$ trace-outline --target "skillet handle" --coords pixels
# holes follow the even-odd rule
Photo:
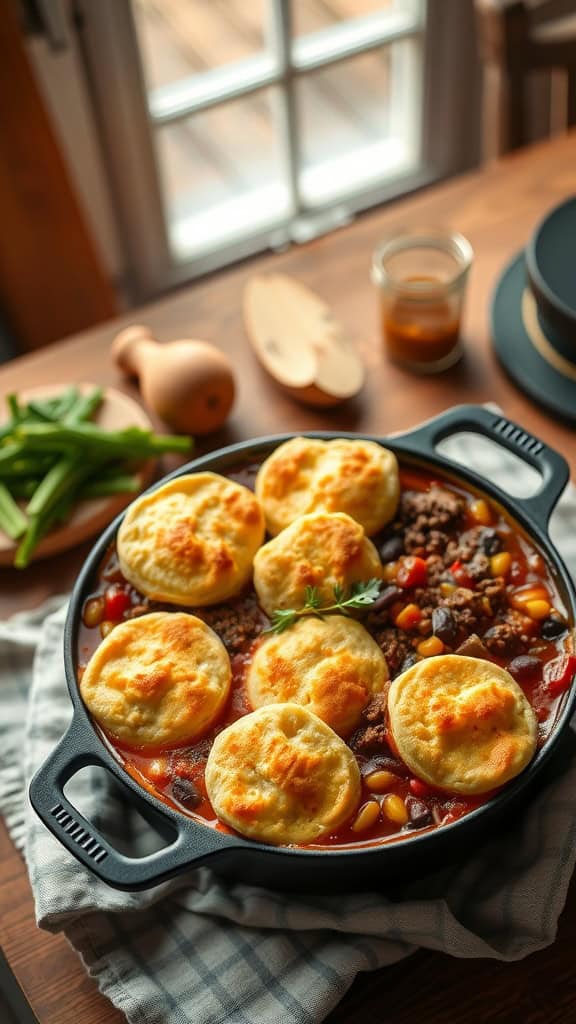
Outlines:
[[[503,416],[481,406],[464,405],[454,407],[411,431],[394,438],[395,443],[409,451],[434,455],[439,442],[455,434],[466,431],[483,435],[520,457],[523,461],[538,471],[542,479],[541,485],[537,492],[529,497],[520,499],[523,509],[537,526],[545,531],[553,510],[569,479],[569,467],[564,457],[516,424]]]
[[[129,857],[115,849],[93,824],[74,807],[64,794],[64,786],[80,769],[88,765],[99,766],[111,771],[111,767],[88,725],[77,718],[30,782],[29,794],[31,803],[41,820],[70,853],[92,872],[112,887],[129,891],[147,888],[166,880],[184,868],[194,869],[209,857],[239,844],[233,838],[202,825],[166,806],[159,810],[158,802],[154,801],[121,770],[113,772],[113,776],[125,790],[129,801],[136,806],[148,821],[170,844],[144,857]]]

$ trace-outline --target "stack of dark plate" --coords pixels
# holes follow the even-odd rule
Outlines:
[[[525,250],[518,254],[504,272],[495,290],[492,306],[492,334],[496,352],[503,366],[519,387],[538,403],[562,417],[576,422],[576,198],[571,198],[552,210],[536,228]]]

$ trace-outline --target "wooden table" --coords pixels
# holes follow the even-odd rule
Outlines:
[[[107,351],[117,327],[137,320],[149,324],[160,339],[188,336],[204,338],[218,344],[233,360],[239,380],[239,401],[227,428],[199,450],[266,433],[323,428],[385,433],[398,431],[457,402],[497,401],[508,415],[563,452],[576,471],[575,433],[535,407],[512,386],[497,364],[490,347],[487,316],[492,289],[504,264],[526,241],[536,221],[550,207],[576,190],[576,138],[572,135],[514,155],[493,166],[369,214],[343,230],[283,254],[265,256],[198,283],[117,322],[100,327],[0,368],[0,394],[42,382],[89,380],[131,389],[111,366]],[[573,953],[576,942],[576,889],[573,885],[555,945],[521,963],[507,965],[485,960],[462,961],[422,951],[399,965],[359,977],[330,1021],[381,1021],[403,1024],[417,1020],[503,1024],[541,1024],[576,1020],[576,976]],[[465,329],[466,357],[459,366],[435,378],[415,377],[389,365],[381,354],[375,297],[369,279],[370,254],[380,238],[400,225],[446,222],[466,234],[477,253],[470,284]],[[361,351],[368,369],[366,390],[358,402],[345,409],[324,413],[305,410],[280,394],[256,364],[245,337],[240,310],[243,286],[252,273],[275,269],[290,272],[317,290],[331,303]],[[12,969],[41,1024],[116,1024],[125,1019],[100,995],[64,939],[37,931],[26,872],[2,825],[0,832],[0,941]],[[36,565],[22,574],[7,569],[1,572],[0,615],[35,605],[51,593],[69,588],[89,546]]]

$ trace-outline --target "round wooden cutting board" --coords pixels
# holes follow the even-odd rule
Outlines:
[[[71,548],[99,532],[136,497],[136,492],[107,497],[78,501],[66,523],[50,531],[42,540],[32,555],[32,561],[47,557]],[[109,430],[118,430],[133,426],[152,430],[152,423],[140,405],[128,396],[112,388],[105,388],[102,403],[91,421]],[[18,397],[24,403],[34,399],[46,399],[63,392],[70,384],[40,386],[20,392]],[[11,566],[18,544],[0,531],[0,566]],[[139,470],[142,490],[152,478],[155,460],[150,459]],[[76,385],[83,394],[97,386],[83,383]],[[6,413],[2,411],[1,420],[6,420]]]

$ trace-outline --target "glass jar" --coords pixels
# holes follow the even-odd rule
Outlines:
[[[466,283],[474,253],[469,242],[460,234],[440,229],[419,231],[405,230],[384,241],[374,252],[372,267],[372,279],[379,289],[381,325],[384,346],[390,358],[404,367],[423,373],[437,373],[453,365],[461,356],[460,328]]]

